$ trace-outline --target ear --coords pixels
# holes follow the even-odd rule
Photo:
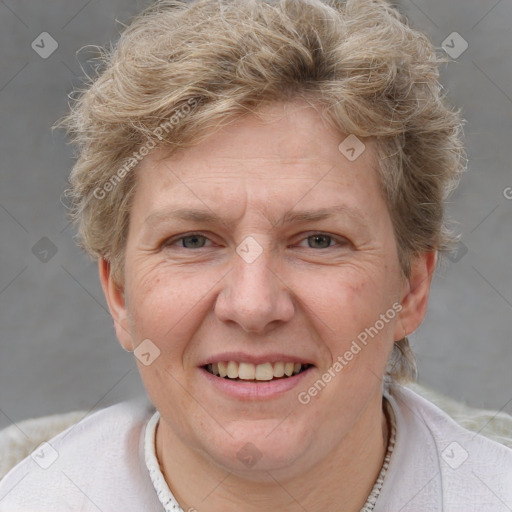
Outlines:
[[[422,253],[414,257],[411,262],[410,276],[405,280],[401,304],[402,308],[395,329],[395,341],[400,339],[416,330],[422,322],[426,314],[430,290],[432,279],[436,264],[437,253],[434,251],[426,253]]]
[[[130,324],[124,296],[124,289],[116,283],[112,277],[110,264],[105,258],[100,258],[98,262],[100,279],[110,312],[113,319],[117,337],[122,347],[128,351],[133,351],[134,348],[130,332]]]

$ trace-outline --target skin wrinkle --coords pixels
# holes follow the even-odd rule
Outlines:
[[[150,366],[138,365],[148,395],[161,413],[161,425],[157,432],[157,454],[170,487],[180,503],[198,507],[197,498],[202,489],[214,488],[228,472],[231,485],[221,485],[207,500],[208,511],[217,512],[232,504],[248,512],[263,510],[302,510],[297,503],[312,512],[326,510],[329,502],[344,502],[347,510],[360,510],[381,467],[387,435],[383,433],[382,380],[394,340],[403,337],[403,324],[410,333],[421,322],[425,311],[421,297],[427,295],[430,280],[410,294],[400,269],[392,222],[368,153],[353,162],[346,161],[336,148],[343,136],[325,125],[313,109],[288,110],[287,116],[265,125],[250,117],[213,135],[201,144],[154,166],[150,156],[140,166],[126,250],[125,288],[119,294],[103,266],[102,281],[114,318],[130,317],[131,336],[118,327],[117,334],[124,348],[132,350],[144,339],[150,339],[162,353]],[[254,402],[235,400],[215,391],[197,367],[198,362],[228,349],[260,355],[272,351],[299,355],[315,365],[300,388],[271,400]],[[204,230],[216,244],[200,249],[154,248],[160,237],[144,241],[145,219],[153,212],[178,204],[206,208],[234,222],[230,232],[223,223],[206,226],[199,222],[165,227],[162,237]],[[298,403],[296,394],[312,385],[348,347],[357,334],[375,322],[395,301],[404,304],[399,318],[393,318],[345,369],[306,407]],[[277,219],[287,211],[310,210],[337,204],[357,205],[370,229],[364,234],[351,217],[273,228],[267,218]],[[281,151],[285,159],[296,160],[297,147],[310,148],[312,157],[337,170],[324,179],[325,170],[309,165],[281,165],[279,160],[260,160],[256,170],[249,156]],[[325,249],[309,248],[305,238],[311,231],[348,237],[354,244]],[[237,244],[250,234],[259,240],[264,252],[250,265],[234,252]],[[237,452],[249,441],[264,454],[254,469],[248,471],[237,458]],[[222,167],[205,166],[204,154],[224,158],[227,153],[239,162],[239,177]],[[413,272],[412,282],[424,280],[430,269],[427,259],[420,259]],[[247,505],[246,495],[261,495],[261,499]],[[299,134],[293,128],[299,122],[310,127]],[[282,484],[296,500],[290,506]],[[211,187],[216,178],[230,186]],[[283,144],[284,137],[293,138],[293,144]]]

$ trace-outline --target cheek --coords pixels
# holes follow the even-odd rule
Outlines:
[[[204,290],[199,286],[197,279],[185,279],[177,272],[171,273],[161,266],[153,267],[149,265],[144,265],[131,272],[132,279],[127,284],[127,288],[129,300],[128,307],[135,335],[140,339],[148,338],[163,349],[163,344],[168,344],[168,340],[180,340],[188,324],[186,320],[194,317],[200,307],[201,298],[204,294]],[[166,350],[173,348],[165,346]]]
[[[371,366],[377,373],[386,362],[393,344],[394,326],[397,320],[397,313],[393,306],[396,302],[393,298],[399,296],[393,279],[390,279],[386,273],[377,271],[373,272],[350,271],[346,268],[334,278],[317,281],[313,294],[310,288],[310,308],[314,313],[315,328],[324,340],[330,353],[329,360],[334,361],[352,349],[357,355],[347,354],[346,360],[350,362],[344,372],[347,376],[360,365]]]
[[[321,279],[315,279],[316,284],[303,290],[303,294],[309,293],[311,308],[321,319],[325,319],[326,324],[336,331],[344,325],[348,328],[362,325],[373,319],[373,321],[391,305],[389,301],[391,287],[386,285],[382,275],[378,275],[369,271],[365,272],[344,268]]]

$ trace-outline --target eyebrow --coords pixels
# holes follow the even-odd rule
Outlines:
[[[330,208],[322,208],[314,210],[290,211],[285,213],[278,223],[278,224],[291,223],[310,222],[329,219],[339,216],[343,214],[361,223],[366,226],[366,221],[361,211],[357,209],[351,208],[344,205],[338,205]]]
[[[294,224],[324,220],[333,218],[342,215],[346,215],[366,227],[368,226],[367,222],[361,210],[343,205],[338,205],[328,208],[321,208],[313,210],[288,211],[276,222],[271,221],[274,226],[286,224]],[[187,208],[174,209],[154,212],[145,219],[144,224],[151,226],[160,222],[172,219],[176,220],[200,222],[210,224],[218,223],[227,225],[231,227],[231,223],[227,222],[218,215],[208,210]]]

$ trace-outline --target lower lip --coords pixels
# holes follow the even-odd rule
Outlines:
[[[257,382],[251,381],[237,381],[219,377],[212,374],[203,368],[198,368],[203,376],[217,389],[224,394],[234,398],[245,400],[255,400],[275,398],[298,386],[309,374],[314,367],[310,367],[304,371],[290,377],[277,379],[270,381],[261,381]]]

